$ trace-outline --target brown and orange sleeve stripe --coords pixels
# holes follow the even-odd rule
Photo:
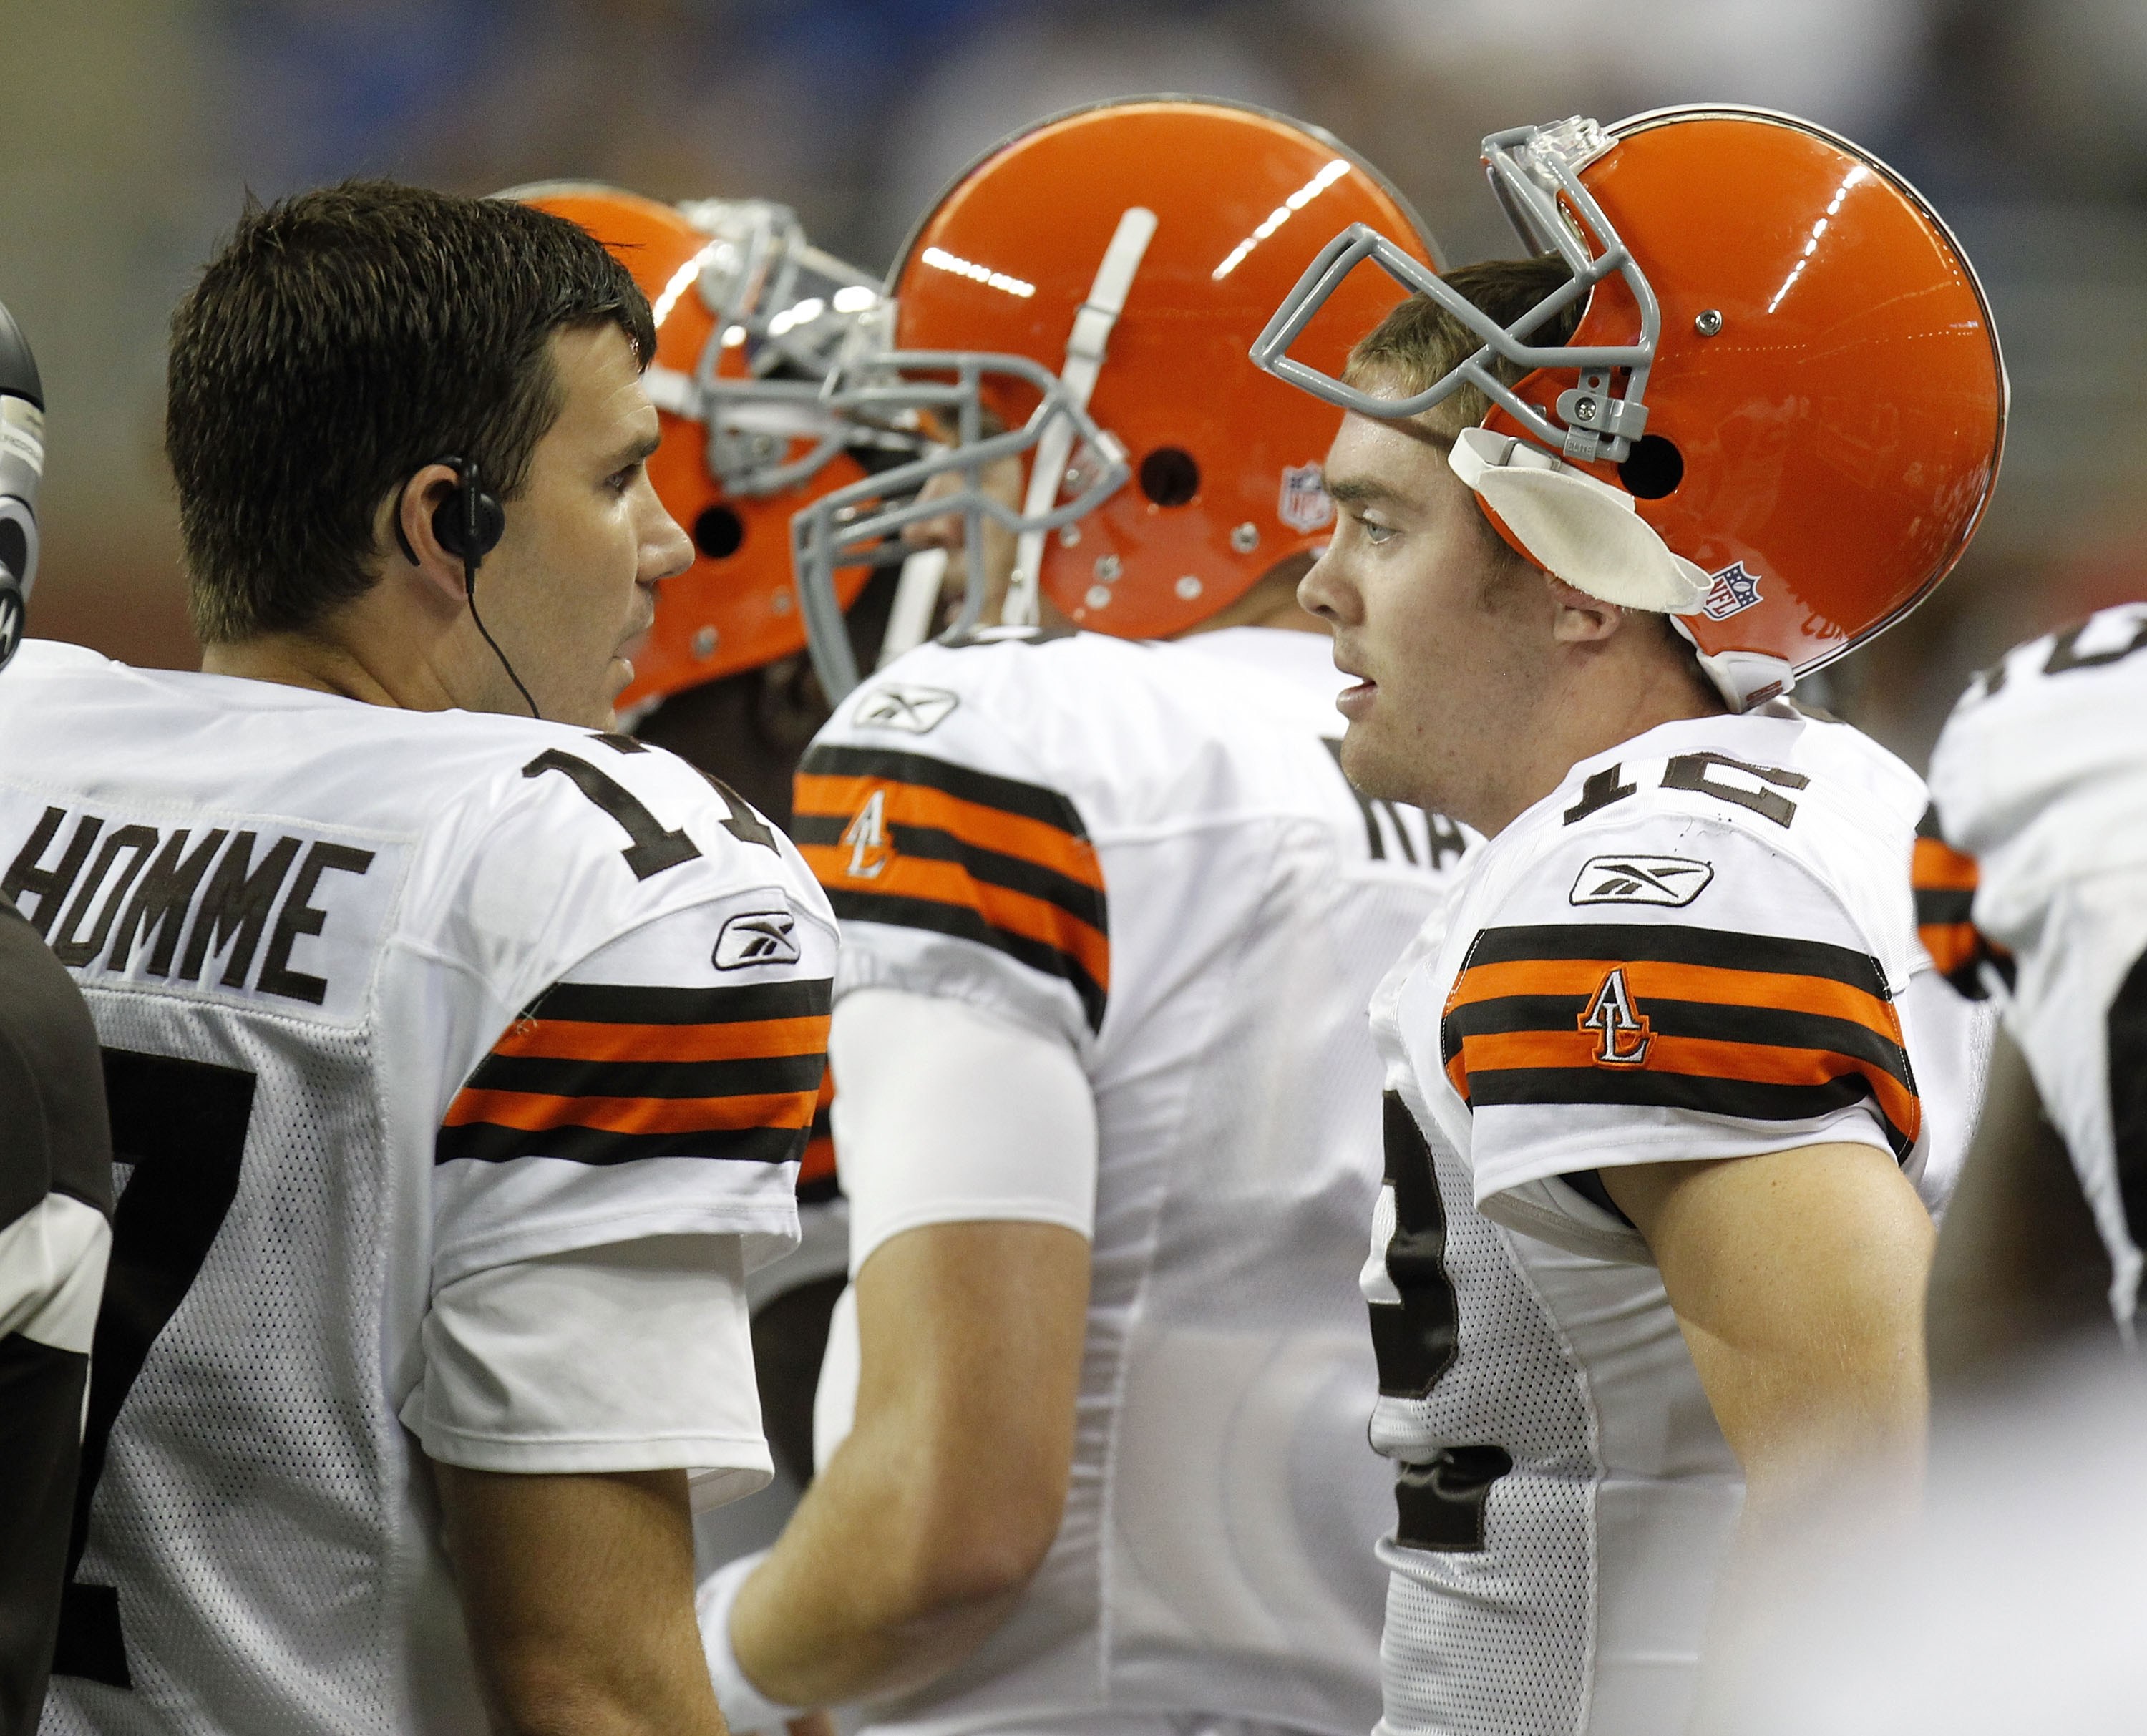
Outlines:
[[[1975,929],[1970,914],[1979,881],[1979,866],[1974,858],[1950,847],[1939,834],[1935,808],[1927,809],[1914,845],[1912,877],[1919,938],[1939,972],[1961,994],[1972,1000],[1988,996],[1980,967],[1989,962],[2009,983],[2011,976],[2011,957]]]
[[[1633,924],[1559,924],[1488,928],[1478,936],[1449,997],[1442,1023],[1442,1056],[1450,1083],[1472,1108],[1513,1104],[1614,1104],[1679,1108],[1752,1120],[1802,1120],[1871,1099],[1898,1156],[1906,1157],[1921,1127],[1919,1099],[1883,972],[1869,955],[1829,943],[1697,928]],[[1599,1033],[1583,1021],[1611,972],[1620,972],[1633,1013],[1647,1022],[1644,1059],[1606,1065]]]
[[[824,1069],[832,984],[824,978],[700,989],[561,983],[546,993],[503,1033],[451,1103],[436,1139],[435,1163],[465,1158],[496,1162],[535,1155],[603,1165],[648,1157],[686,1156],[778,1163],[798,1159],[806,1143]]]
[[[925,928],[977,942],[1069,984],[1081,1002],[1091,1028],[1099,1028],[1107,1002],[1110,960],[1106,893],[1097,853],[1071,801],[1058,791],[915,753],[821,745],[808,753],[796,781],[792,834],[840,918]]]

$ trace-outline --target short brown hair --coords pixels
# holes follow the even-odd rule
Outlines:
[[[1407,396],[1426,389],[1482,347],[1482,340],[1432,298],[1419,293],[1398,305],[1350,352],[1344,378],[1359,386],[1372,376],[1386,378]],[[1570,269],[1556,253],[1529,258],[1488,261],[1456,268],[1443,275],[1443,282],[1500,324],[1509,325],[1571,278]],[[1481,421],[1491,403],[1479,386],[1465,381],[1449,398],[1424,415],[1435,432],[1449,435]],[[1554,315],[1530,335],[1530,342],[1547,347],[1565,343],[1579,323],[1584,298]],[[1527,371],[1494,355],[1489,364],[1496,377],[1510,386]]]
[[[477,463],[485,488],[505,501],[526,487],[532,455],[562,408],[548,341],[559,330],[611,323],[624,333],[644,366],[655,348],[648,305],[625,267],[578,225],[509,199],[464,198],[387,182],[351,182],[248,209],[173,316],[165,441],[177,487],[193,625],[204,643],[232,643],[274,632],[303,632],[371,586],[379,503],[416,470],[450,453]]]

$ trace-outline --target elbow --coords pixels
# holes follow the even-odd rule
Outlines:
[[[939,1510],[919,1536],[908,1574],[912,1613],[921,1616],[998,1604],[1018,1597],[1035,1576],[1057,1536],[1063,1507],[1063,1485],[1057,1488],[980,1499],[973,1491]]]

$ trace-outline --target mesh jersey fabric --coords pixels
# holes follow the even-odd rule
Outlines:
[[[668,754],[535,719],[397,711],[266,683],[130,669],[73,648],[31,644],[0,686],[0,726],[18,751],[0,782],[0,853],[8,890],[83,986],[104,1047],[116,1148],[131,1167],[115,1220],[113,1282],[145,1280],[159,1308],[98,1344],[84,1466],[87,1526],[43,1725],[48,1732],[418,1732],[479,1727],[471,1661],[413,1445],[396,1418],[423,1375],[421,1330],[435,1288],[509,1263],[661,1235],[734,1237],[758,1260],[794,1237],[792,1178],[818,1086],[834,939],[824,900],[787,843]]]
[[[1879,1146],[1917,1174],[1934,1138],[1920,1110],[1918,1056],[1958,1077],[1974,1064],[1934,1047],[1977,1040],[1960,1021],[1927,1026],[1900,998],[1929,963],[1915,940],[1908,866],[1924,789],[1913,773],[1857,733],[1780,707],[1664,726],[1574,767],[1562,786],[1474,853],[1449,902],[1410,944],[1374,995],[1372,1024],[1388,1069],[1387,1174],[1363,1276],[1381,1368],[1373,1442],[1399,1464],[1381,1729],[1393,1736],[1637,1736],[1683,1726],[1701,1633],[1741,1499],[1742,1484],[1641,1238],[1559,1177],[1615,1163],[1713,1158],[1844,1139]]]
[[[1090,1299],[1070,1492],[1058,1538],[1015,1612],[972,1658],[923,1691],[873,1709],[875,1728],[916,1733],[1048,1727],[1104,1711],[1244,1717],[1354,1736],[1375,1716],[1381,1581],[1372,1549],[1388,1522],[1382,1470],[1363,1439],[1374,1373],[1350,1279],[1377,1181],[1379,1071],[1361,1010],[1379,973],[1434,904],[1464,843],[1450,822],[1359,800],[1338,770],[1331,650],[1324,636],[1249,628],[1164,644],[995,631],[911,652],[848,698],[805,757],[797,788],[796,833],[844,923],[837,994],[874,984],[958,1000],[1069,1044],[1091,1082],[1099,1139]]]
[[[2013,983],[2002,1016],[2028,1061],[2047,1111],[2064,1138],[2112,1260],[2112,1309],[2124,1330],[2134,1324],[2147,1238],[2147,603],[2109,608],[2075,625],[2014,648],[1969,688],[1944,728],[1932,758],[1931,787],[1946,843],[1973,859],[1973,920],[1980,936],[2009,954]]]

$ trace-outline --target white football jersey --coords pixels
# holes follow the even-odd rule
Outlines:
[[[1714,1418],[1644,1243],[1613,1205],[1596,1173],[1606,1165],[1737,1157],[1840,1140],[1875,1145],[1919,1174],[1933,1143],[1918,1084],[1924,1071],[1964,1076],[1958,1019],[1926,1030],[1905,998],[1914,976],[1948,998],[1917,944],[1908,865],[1924,788],[1905,767],[1847,726],[1810,721],[1779,703],[1750,714],[1669,723],[1590,759],[1472,856],[1458,888],[1380,985],[1373,1023],[1388,1068],[1387,1176],[1363,1277],[1381,1370],[1374,1444],[1399,1463],[1381,1729],[1395,1736],[1660,1736],[1684,1726],[1703,1628],[1743,1496],[1740,1469]]]
[[[7,892],[77,978],[97,1022],[123,1178],[93,1372],[74,1563],[44,1728],[48,1732],[379,1733],[482,1728],[468,1650],[412,1435],[429,1380],[470,1375],[427,1366],[442,1293],[651,1238],[714,1237],[734,1276],[795,1238],[793,1178],[819,1081],[835,948],[826,902],[788,843],[679,760],[623,738],[520,718],[399,711],[266,682],[128,668],[73,647],[28,645],[0,684],[0,858]],[[498,1468],[688,1468],[766,1478],[766,1448],[750,1406],[729,1438],[568,1443],[560,1457],[448,1458]],[[710,1329],[743,1331],[743,1308],[712,1274]],[[489,1320],[525,1360],[549,1322]],[[561,1369],[564,1386],[603,1388],[603,1367]]]
[[[2113,1260],[2112,1310],[2128,1331],[2136,1312],[2147,1233],[2147,604],[2132,603],[2014,649],[1969,687],[1945,728],[1932,758],[1931,787],[1947,843],[1976,861],[1973,922],[1982,937],[2009,954],[2014,981],[2004,1017],[2029,1065],[2048,1113],[2064,1138]]]
[[[873,1711],[876,1727],[918,1732],[1086,1728],[1102,1713],[1209,1715],[1359,1736],[1378,1713],[1377,1650],[1384,1588],[1373,1549],[1392,1523],[1386,1470],[1364,1442],[1374,1374],[1353,1275],[1379,1178],[1379,1065],[1362,1014],[1377,977],[1434,904],[1464,845],[1451,822],[1358,798],[1338,769],[1337,676],[1326,635],[1243,628],[1164,644],[991,632],[973,645],[920,647],[848,699],[803,760],[794,832],[844,923],[837,995],[874,984],[957,999],[1062,1038],[1079,1058],[1094,1094],[1099,1138],[1091,1298],[1070,1492],[1058,1539],[1016,1611],[975,1655],[925,1690]]]

